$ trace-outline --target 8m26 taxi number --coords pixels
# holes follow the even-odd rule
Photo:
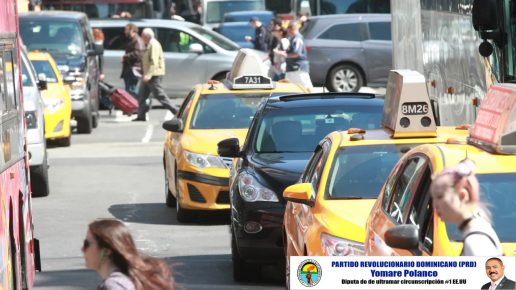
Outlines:
[[[401,105],[401,110],[402,114],[407,115],[424,115],[428,113],[428,104],[424,102],[406,102]]]

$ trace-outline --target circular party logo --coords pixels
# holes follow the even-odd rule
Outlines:
[[[320,280],[322,275],[322,271],[321,267],[317,261],[310,259],[302,261],[298,268],[297,275],[298,279],[302,285],[308,287],[312,287],[318,284]]]

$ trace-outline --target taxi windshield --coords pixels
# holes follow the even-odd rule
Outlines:
[[[320,140],[324,138],[328,133],[338,130],[345,130],[351,127],[358,127],[367,129],[378,128],[380,125],[381,113],[382,107],[368,107],[346,106],[345,108],[339,107],[306,106],[297,108],[284,108],[280,110],[272,109],[265,113],[263,118],[260,123],[257,136],[255,142],[255,149],[257,153],[312,152]]]
[[[498,174],[478,174],[477,177],[480,183],[480,190],[481,198],[487,205],[492,215],[492,222],[494,229],[502,243],[512,243],[516,242],[516,231],[514,231],[514,222],[516,219],[516,213],[514,210],[516,207],[516,200],[514,197],[514,188],[516,188],[516,173],[500,173]],[[451,241],[461,241],[462,237],[455,224],[446,224],[447,232]]]
[[[271,93],[254,93],[238,94],[229,93],[225,94],[206,94],[200,96],[193,114],[190,129],[223,129],[248,128],[258,106],[263,98],[269,97]]]
[[[20,31],[23,41],[26,45],[29,51],[37,50],[50,52],[55,57],[58,55],[62,55],[69,58],[78,58],[83,56],[84,48],[83,40],[80,28],[78,23],[67,21],[58,21],[54,19],[44,19],[32,20],[20,18]]]
[[[326,188],[325,195],[325,199],[365,198],[376,199],[388,175],[396,163],[402,155],[416,145],[410,144],[402,144],[398,145],[390,144],[383,144],[379,145],[351,146],[342,148],[337,151]]]
[[[40,74],[44,74],[48,83],[56,83],[58,82],[57,77],[51,65],[48,61],[38,60],[32,60],[32,64],[38,75]]]

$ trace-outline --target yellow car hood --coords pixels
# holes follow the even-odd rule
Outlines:
[[[374,199],[360,199],[358,200],[324,200],[324,209],[321,209],[321,217],[330,233],[336,236],[360,242],[365,242],[365,225],[370,212],[376,200]]]
[[[239,138],[241,147],[245,139],[248,129],[208,129],[204,130],[198,129],[194,129],[192,130],[187,130],[182,137],[182,147],[193,152],[207,154],[217,155],[217,143],[225,139],[230,138]]]

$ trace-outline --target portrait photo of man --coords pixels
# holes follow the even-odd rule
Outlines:
[[[494,257],[487,259],[485,266],[485,270],[488,277],[491,281],[483,285],[480,289],[487,289],[491,290],[498,289],[515,289],[515,282],[507,278],[504,273],[505,267],[501,259]]]

